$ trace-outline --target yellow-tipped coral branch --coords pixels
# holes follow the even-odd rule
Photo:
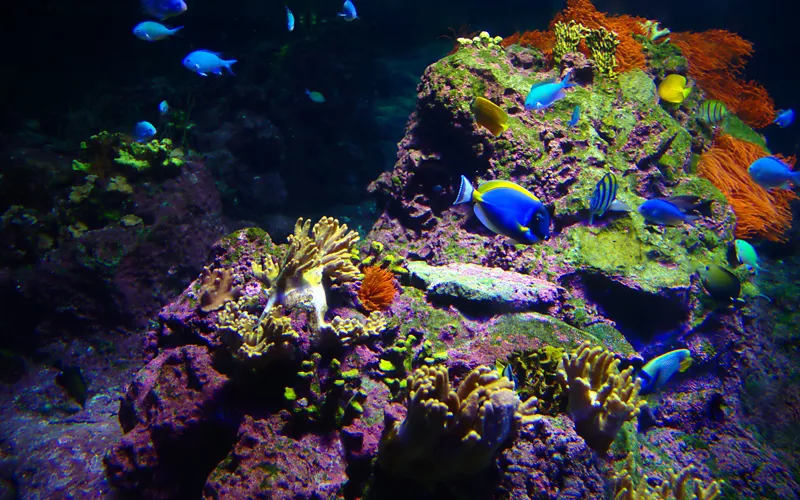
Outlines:
[[[299,337],[298,333],[291,328],[291,320],[287,317],[281,315],[279,308],[275,308],[270,314],[262,318],[258,318],[246,311],[247,298],[243,297],[235,302],[228,302],[218,318],[218,333],[236,358],[252,366],[262,366],[276,359],[291,359],[295,353],[295,347]]]

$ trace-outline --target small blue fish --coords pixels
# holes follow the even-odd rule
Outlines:
[[[525,101],[525,110],[541,110],[547,108],[556,101],[565,97],[564,89],[577,85],[571,82],[572,71],[570,70],[560,82],[556,82],[555,79],[550,80],[533,84]]]
[[[204,50],[197,50],[187,55],[183,61],[183,65],[191,71],[195,72],[204,77],[210,73],[222,75],[222,68],[227,69],[230,74],[234,74],[231,67],[238,60],[224,60],[220,58],[222,54]]]
[[[182,14],[187,10],[187,6],[184,0],[142,0],[142,5],[145,11],[150,15],[160,20],[162,20]]]
[[[522,244],[532,244],[542,240],[548,240],[550,236],[550,215],[542,202],[526,189],[512,182],[501,180],[495,180],[484,183],[475,189],[465,177],[461,175],[461,184],[455,204],[474,203],[473,210],[477,217],[487,228],[496,233],[510,238]]]
[[[310,100],[316,103],[323,103],[325,102],[325,98],[320,92],[312,91],[308,90],[310,89],[306,89],[305,92],[308,96]]]
[[[345,0],[343,7],[343,12],[339,13],[339,16],[344,18],[346,22],[352,21],[358,18],[355,6],[354,5],[351,0]]]
[[[595,216],[601,216],[607,211],[630,211],[631,209],[624,203],[616,200],[618,185],[616,178],[611,172],[607,172],[597,184],[590,200],[590,225],[593,224],[593,220]]]
[[[160,103],[158,107],[160,115],[162,117],[167,115],[169,111],[169,106],[166,100],[165,100]]]
[[[658,199],[654,199],[646,201],[639,206],[638,211],[647,221],[653,224],[675,226],[680,225],[685,222],[693,226],[695,221],[699,216],[686,214],[682,210],[672,203],[666,200]]]
[[[753,270],[756,276],[760,273],[758,271],[762,269],[759,264],[759,258],[755,249],[750,243],[740,239],[736,239],[734,243],[737,258],[739,262],[745,265],[748,270]]]
[[[157,132],[155,127],[151,123],[146,121],[141,121],[143,122],[138,122],[134,128],[133,134],[133,139],[137,142],[147,142],[155,136]]]
[[[575,126],[578,122],[580,118],[580,106],[576,105],[574,109],[570,120],[568,124],[568,128],[571,128]]]
[[[777,115],[773,123],[777,124],[781,127],[786,127],[790,126],[793,122],[794,118],[794,113],[793,109],[788,109],[784,110],[780,110]]]
[[[647,392],[659,389],[663,387],[676,372],[685,372],[691,365],[693,361],[690,351],[686,349],[680,349],[668,352],[655,358],[650,361],[643,367],[638,376],[642,381],[641,392]]]
[[[172,29],[166,27],[158,22],[150,21],[145,21],[135,26],[132,33],[138,38],[142,40],[152,42],[164,39],[174,35],[183,28],[182,26]]]
[[[795,186],[800,185],[800,172],[792,172],[788,164],[773,156],[757,159],[748,169],[748,173],[755,182],[766,189],[776,188],[789,189],[791,184]]]
[[[286,5],[285,10],[286,8],[287,22],[287,28],[289,32],[293,32],[295,25],[295,19],[293,14],[291,10]]]

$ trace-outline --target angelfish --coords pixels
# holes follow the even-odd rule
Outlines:
[[[677,349],[661,355],[651,360],[643,367],[638,376],[642,381],[641,392],[648,392],[662,388],[676,372],[685,372],[691,365],[693,361],[689,350],[685,349]]]

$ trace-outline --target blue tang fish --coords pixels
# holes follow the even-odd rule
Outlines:
[[[134,128],[133,137],[136,142],[146,142],[153,138],[156,134],[156,129],[151,123],[146,121],[142,121],[137,123]]]
[[[158,107],[160,116],[162,116],[162,117],[167,115],[169,111],[169,106],[166,100],[165,100],[160,103]]]
[[[639,206],[638,211],[647,221],[653,224],[675,226],[680,225],[685,222],[694,225],[694,221],[700,216],[686,214],[682,210],[672,203],[666,200],[658,199],[653,199],[646,201]]]
[[[559,83],[554,79],[543,82],[536,83],[532,85],[525,102],[525,110],[541,110],[547,108],[556,101],[565,97],[564,89],[577,85],[571,82],[571,77],[572,73],[571,69]]]
[[[770,156],[759,159],[752,163],[748,169],[748,173],[755,182],[766,189],[777,188],[789,189],[789,184],[800,185],[800,172],[792,172],[787,164],[774,156]]]
[[[184,27],[182,26],[172,29],[166,27],[158,22],[150,21],[145,21],[135,26],[132,33],[139,39],[151,42],[165,39],[175,34]]]
[[[631,209],[624,203],[616,200],[618,185],[616,178],[611,172],[607,172],[597,184],[590,200],[590,224],[593,224],[593,220],[595,216],[601,216],[607,211],[630,211]]]
[[[142,5],[145,11],[150,15],[160,20],[162,20],[182,14],[187,10],[187,6],[184,0],[142,0]]]
[[[351,0],[345,0],[343,7],[343,12],[339,13],[339,16],[344,18],[346,22],[352,21],[358,18],[355,6],[354,5]]]
[[[678,372],[685,372],[691,365],[693,361],[689,350],[685,349],[680,349],[668,352],[653,359],[644,366],[638,376],[642,381],[641,392],[646,392],[656,390],[662,388],[669,380],[673,376]]]
[[[777,124],[781,127],[787,127],[793,123],[794,117],[794,113],[793,109],[787,109],[785,110],[780,110],[777,115],[773,123]]]
[[[285,10],[286,8],[287,22],[287,28],[289,32],[292,32],[295,26],[295,19],[293,14],[291,10],[286,5]]]
[[[306,89],[305,92],[307,96],[308,96],[310,100],[316,103],[324,103],[325,101],[325,97],[320,92],[312,91],[308,90],[310,89]]]
[[[531,244],[550,238],[550,216],[544,204],[529,191],[514,183],[502,180],[495,180],[484,183],[475,189],[466,178],[462,175],[460,188],[455,204],[474,203],[473,209],[479,220],[490,230],[524,244]]]
[[[222,68],[225,68],[230,74],[234,74],[231,67],[238,60],[224,60],[220,58],[220,53],[203,50],[197,50],[187,55],[183,61],[183,65],[189,70],[197,73],[202,76],[208,76],[208,73],[213,73],[218,75],[222,75]]]
[[[580,118],[580,106],[576,105],[574,109],[570,120],[567,127],[570,128],[574,127],[578,122]]]

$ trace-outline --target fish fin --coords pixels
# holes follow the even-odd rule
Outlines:
[[[590,214],[589,225],[593,225],[594,213],[595,212],[591,212]]]
[[[561,85],[566,88],[576,86],[577,84],[573,82],[572,82],[571,78],[573,73],[574,72],[570,69],[561,81]]]
[[[475,192],[474,188],[467,178],[462,175],[461,180],[460,186],[457,198],[453,204],[456,205],[468,203],[473,201],[473,196]]]
[[[237,62],[239,62],[236,60],[224,60],[223,63],[228,72],[232,75],[236,75],[235,74],[232,70],[232,65]]]
[[[609,211],[628,212],[634,211],[630,206],[619,200],[614,200],[609,206],[607,210]]]
[[[685,222],[694,227],[696,227],[695,221],[699,219],[700,217],[701,216],[689,215],[685,215]]]
[[[207,77],[208,75],[206,73],[198,71],[198,74],[204,77]]]
[[[510,189],[522,194],[531,199],[538,202],[540,201],[537,197],[521,186],[512,182],[503,180],[493,180],[482,184],[480,190],[482,193],[486,193],[492,190],[500,188],[505,188]]]
[[[184,26],[180,26],[175,28],[174,27],[171,31],[170,29],[170,35],[175,35],[181,30],[185,27]]]
[[[797,172],[792,172],[791,182],[796,186],[800,186],[800,171],[795,171]]]
[[[492,223],[486,214],[485,211],[481,205],[476,203],[474,206],[474,212],[483,225],[493,232],[497,234],[503,235],[504,233]]]
[[[556,83],[556,78],[552,78],[547,80],[535,83],[531,85],[529,92],[541,86],[548,84]]]
[[[653,382],[653,378],[650,374],[643,370],[641,370],[637,376],[642,380],[641,389],[642,392],[647,391],[651,388]]]
[[[566,97],[566,94],[563,88],[556,93],[553,99],[553,102],[564,98]]]

